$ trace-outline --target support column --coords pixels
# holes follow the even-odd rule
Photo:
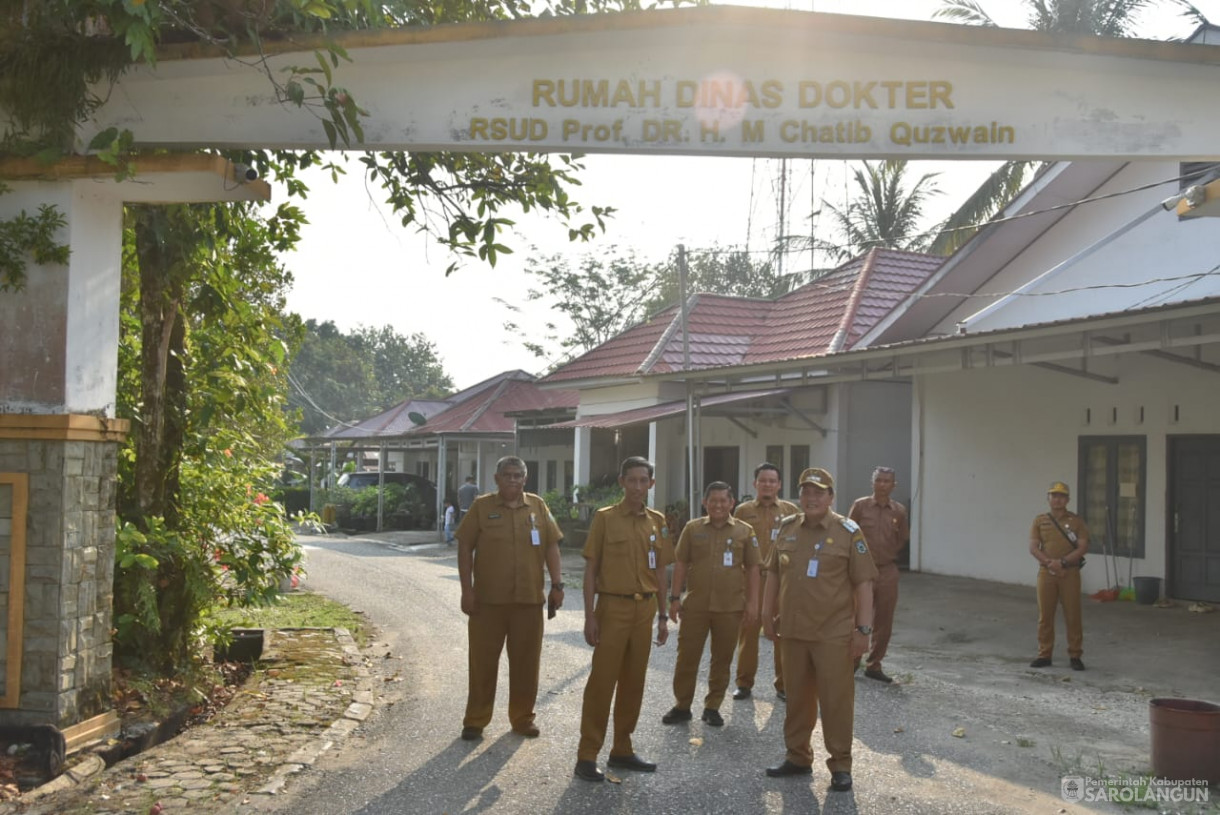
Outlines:
[[[592,445],[592,429],[588,427],[576,427],[574,431],[574,485],[588,486],[590,480]]]
[[[77,179],[66,181],[16,181],[10,193],[0,197],[0,217],[8,218],[50,203],[68,222],[56,239],[69,245],[71,253],[67,266],[28,266],[24,289],[0,293],[0,477],[0,538],[0,591],[5,603],[3,640],[6,663],[16,659],[21,667],[14,683],[7,677],[0,707],[0,724],[50,723],[63,728],[110,710],[112,644],[110,636],[113,586],[117,452],[128,423],[114,419],[117,370],[122,202],[112,185]],[[13,498],[24,482],[29,496],[25,508],[14,507]],[[19,547],[24,536],[24,567],[14,571]]]

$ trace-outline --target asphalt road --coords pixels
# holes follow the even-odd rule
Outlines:
[[[459,740],[466,690],[466,635],[453,548],[395,547],[341,538],[309,538],[307,586],[364,612],[380,629],[377,651],[386,693],[375,715],[354,737],[298,778],[271,804],[276,811],[313,815],[404,813],[716,813],[1048,813],[1120,810],[1097,804],[1082,810],[1061,800],[1060,777],[1074,770],[1099,772],[1074,745],[1115,743],[1121,756],[1125,732],[1146,720],[1146,700],[1042,680],[981,683],[960,672],[942,670],[936,653],[918,655],[930,667],[888,686],[860,678],[857,688],[853,793],[829,792],[820,729],[814,732],[815,763],[813,779],[767,779],[762,769],[783,759],[782,706],[769,694],[770,667],[761,672],[753,701],[724,703],[725,728],[695,723],[665,727],[659,718],[672,705],[671,680],[677,640],[653,649],[643,711],[635,736],[636,751],[661,765],[654,775],[618,773],[622,783],[589,784],[573,777],[582,694],[592,650],[583,642],[578,556],[564,555],[568,605],[546,626],[538,714],[542,737],[528,741],[509,732],[503,700],[508,685],[503,663],[497,712],[480,743]],[[769,667],[770,645],[763,643],[762,663]]]

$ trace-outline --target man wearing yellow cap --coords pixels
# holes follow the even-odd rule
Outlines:
[[[1029,552],[1041,564],[1037,578],[1038,624],[1038,655],[1029,665],[1038,668],[1051,666],[1054,641],[1054,623],[1057,605],[1062,604],[1068,643],[1068,653],[1072,670],[1085,670],[1082,660],[1083,646],[1080,569],[1088,548],[1089,531],[1082,518],[1066,509],[1070,494],[1069,488],[1064,482],[1056,481],[1049,486],[1047,499],[1051,511],[1038,516],[1031,526]]]
[[[854,662],[868,650],[874,611],[872,587],[878,572],[858,524],[830,510],[834,497],[834,478],[823,468],[804,469],[799,479],[800,514],[784,520],[763,569],[766,573],[762,614],[765,634],[781,649],[787,703],[784,728],[786,758],[780,765],[766,769],[767,776],[776,777],[811,774],[812,759],[811,736],[820,707],[832,790],[844,791],[852,789],[851,752],[854,721]]]

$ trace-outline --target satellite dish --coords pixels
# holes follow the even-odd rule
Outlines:
[[[417,426],[422,425],[426,423],[426,417],[422,414],[416,411],[410,411],[407,415],[410,420]]]

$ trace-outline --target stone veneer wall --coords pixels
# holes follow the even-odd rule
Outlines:
[[[115,546],[115,491],[117,468],[116,442],[1,439],[0,444],[0,472],[28,473],[29,481],[22,677],[18,708],[0,710],[0,724],[50,723],[63,728],[109,710],[112,662],[111,624]],[[0,535],[0,556],[7,568],[9,535]],[[0,619],[0,627],[7,628],[7,617]],[[3,631],[5,642],[14,632]],[[7,593],[8,582],[0,583]]]

